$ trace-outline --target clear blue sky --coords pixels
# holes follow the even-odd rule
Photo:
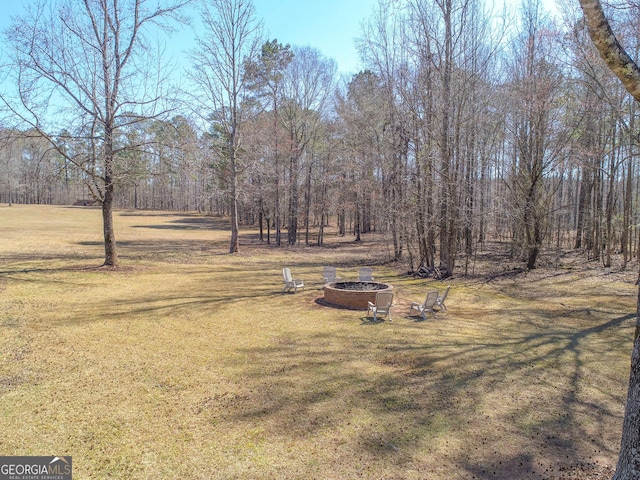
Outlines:
[[[358,58],[353,39],[361,35],[361,22],[371,16],[376,0],[254,0],[258,17],[263,18],[265,31],[270,39],[277,38],[280,43],[315,47],[324,55],[336,60],[340,71],[346,73],[356,73],[359,69]]]
[[[266,37],[270,40],[276,38],[283,44],[302,46],[310,46],[316,48],[325,56],[336,60],[340,73],[355,74],[360,70],[359,59],[354,43],[355,38],[361,36],[361,25],[363,21],[370,18],[378,0],[253,0],[258,18],[263,21]],[[0,0],[0,30],[4,30],[9,24],[9,17],[22,13],[24,5],[30,4],[32,0]],[[183,58],[182,51],[192,48],[193,31],[189,29],[173,36],[167,44],[175,47],[177,57]],[[489,0],[499,5],[505,2],[509,5],[519,4],[521,0]],[[543,0],[548,9],[555,10],[555,0]],[[190,14],[197,26],[198,12],[194,10]],[[578,1],[574,0],[577,8]]]
[[[359,72],[358,57],[354,44],[354,38],[360,35],[362,21],[369,17],[377,0],[254,0],[258,19],[263,19],[265,32],[268,39],[278,38],[279,43],[315,47],[325,56],[336,60],[339,70],[344,73],[355,73]],[[0,30],[4,30],[9,25],[9,16],[21,14],[24,5],[29,4],[31,0],[0,0],[1,13],[0,18]],[[190,48],[191,32],[181,32],[168,44],[181,45],[186,49]],[[195,21],[197,12],[191,14]]]

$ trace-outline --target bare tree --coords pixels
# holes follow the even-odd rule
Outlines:
[[[318,50],[307,47],[298,47],[294,49],[295,55],[287,67],[283,91],[285,99],[280,111],[282,123],[288,134],[288,146],[289,166],[288,170],[289,182],[288,224],[287,239],[289,245],[295,245],[297,239],[299,215],[299,189],[302,161],[310,157],[310,149],[319,138],[328,107],[336,70],[335,61],[323,57]]]
[[[197,39],[197,48],[189,54],[194,65],[190,76],[197,87],[198,108],[206,100],[206,114],[210,115],[218,132],[222,137],[218,145],[218,152],[227,165],[227,178],[231,208],[231,228],[230,253],[237,253],[239,240],[238,205],[239,196],[238,179],[241,169],[241,128],[253,115],[248,114],[248,107],[245,101],[250,93],[247,88],[248,78],[245,74],[246,66],[257,58],[262,40],[261,33],[261,23],[255,18],[255,8],[251,0],[211,0],[202,7],[202,20],[206,32]]]
[[[0,97],[13,114],[48,140],[58,153],[89,175],[91,192],[102,206],[105,255],[104,266],[118,266],[118,259],[112,213],[115,189],[118,181],[115,168],[117,154],[123,147],[116,143],[117,131],[127,123],[158,115],[163,94],[160,90],[162,71],[153,61],[154,55],[143,35],[148,27],[169,29],[171,21],[182,20],[177,13],[189,0],[150,1],[146,0],[61,0],[53,2],[40,0],[28,8],[24,16],[15,19],[5,36],[13,56],[13,72],[17,93],[4,92]],[[69,136],[84,143],[85,149],[72,153],[63,147]],[[60,121],[64,124],[68,135],[60,135]]]
[[[368,70],[353,76],[344,95],[337,95],[337,112],[340,117],[343,161],[341,163],[341,187],[338,195],[343,216],[348,213],[354,218],[354,226],[356,241],[361,241],[360,233],[367,233],[369,227],[364,220],[379,213],[378,199],[379,181],[375,173],[376,169],[381,170],[385,136],[385,124],[388,114],[384,88],[379,76]]]
[[[360,51],[364,61],[379,78],[384,100],[380,110],[384,113],[384,136],[376,153],[381,180],[382,193],[387,207],[384,217],[389,226],[392,239],[394,260],[402,259],[406,238],[406,191],[403,180],[406,174],[408,159],[408,132],[406,108],[400,93],[406,82],[407,56],[404,6],[394,2],[379,1],[371,20],[363,29],[363,37],[359,42]]]
[[[631,358],[631,367],[619,457],[613,480],[632,480],[638,478],[640,470],[640,321],[640,288],[638,294],[636,327],[634,337],[634,343]],[[599,0],[580,0],[589,34],[596,48],[607,65],[620,80],[629,93],[640,102],[640,69],[618,41],[609,23]]]
[[[554,125],[562,125],[557,119],[562,108],[559,92],[562,84],[562,78],[553,58],[553,29],[546,19],[540,0],[524,0],[522,9],[521,32],[513,42],[514,49],[512,65],[509,69],[511,86],[510,93],[513,103],[507,123],[512,141],[512,166],[508,181],[513,193],[514,219],[513,232],[514,248],[523,252],[528,269],[534,269],[546,235],[547,237],[550,206],[555,193],[555,184],[549,181],[550,173],[556,169],[556,156],[561,136]]]
[[[266,140],[269,144],[270,154],[275,171],[272,180],[274,192],[273,199],[274,203],[273,210],[273,218],[276,230],[275,239],[277,245],[281,246],[281,235],[280,178],[279,141],[280,120],[279,107],[282,95],[282,90],[284,79],[284,72],[294,57],[290,45],[283,45],[275,39],[266,43],[262,46],[260,58],[246,64],[247,72],[253,90],[257,91],[268,103],[265,108],[271,107],[272,131]],[[260,216],[268,209],[261,197]],[[267,240],[270,244],[269,234]]]

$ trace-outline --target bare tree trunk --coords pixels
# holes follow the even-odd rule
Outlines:
[[[263,227],[264,217],[264,204],[263,199],[261,196],[258,203],[258,212],[259,234],[259,238],[260,242],[264,241]]]
[[[275,227],[275,243],[277,246],[281,246],[281,235],[280,198],[280,187],[279,189],[280,181],[279,177],[280,175],[280,171],[277,153],[275,159],[276,179],[275,202],[274,211],[275,209],[275,215],[274,219]]]
[[[101,200],[102,200],[103,231],[104,235],[105,258],[104,265],[114,267],[118,266],[117,246],[115,238],[115,232],[113,224],[113,202],[114,198],[113,169],[114,156],[113,151],[113,130],[111,122],[107,121],[104,126],[104,135],[105,139],[102,152],[105,172],[104,173],[104,188]],[[108,113],[106,118],[113,119],[113,106],[110,98],[108,94],[108,83],[105,94],[105,109]],[[108,73],[104,75],[107,77]]]
[[[305,238],[305,245],[309,246],[310,226],[311,197],[311,184],[312,170],[313,162],[309,162],[306,179],[305,180],[305,199],[304,216]]]
[[[611,480],[638,480],[640,469],[640,358],[640,287],[637,295],[636,324],[631,361],[630,377],[623,424],[621,443],[616,471]],[[640,274],[636,284],[640,285]]]
[[[273,152],[275,175],[274,208],[275,234],[275,242],[277,246],[281,246],[280,207],[280,178],[278,132],[278,109],[277,86],[273,90],[273,121],[272,125],[273,129],[274,153]]]
[[[615,185],[617,177],[616,153],[619,149],[619,145],[616,145],[616,126],[613,127],[611,152],[609,160],[608,184],[605,209],[605,232],[603,262],[603,266],[610,267],[612,260],[613,236],[613,225]]]
[[[232,170],[231,189],[230,193],[231,199],[231,233],[229,253],[237,253],[239,245],[239,232],[238,209],[237,184],[237,175],[235,157],[232,160]],[[232,158],[236,155],[232,153]]]
[[[361,240],[361,230],[360,225],[361,221],[360,216],[360,206],[358,202],[358,199],[356,199],[355,206],[354,232],[356,242],[360,242]]]
[[[618,463],[612,480],[637,480],[640,472],[640,286],[639,286],[636,312],[637,316],[633,347],[631,358],[631,368]],[[599,0],[579,0],[584,14],[590,36],[599,53],[609,67],[620,80],[626,89],[636,100],[640,102],[640,69],[619,44],[607,20]],[[640,285],[640,274],[637,283]]]
[[[451,136],[451,123],[452,103],[451,99],[452,87],[453,55],[453,41],[452,18],[453,9],[452,0],[443,0],[440,5],[443,17],[445,31],[444,44],[444,68],[442,84],[442,99],[443,105],[440,142],[442,189],[440,216],[440,266],[447,276],[452,274],[455,266],[455,260],[457,249],[457,214],[453,204],[456,200],[455,187],[452,177],[453,170]]]
[[[104,197],[102,204],[103,227],[105,256],[104,265],[114,267],[118,266],[117,246],[115,236],[115,231],[113,223],[113,184],[108,175],[105,179],[107,183],[105,186]]]
[[[585,212],[586,208],[586,203],[588,196],[588,187],[589,181],[586,177],[586,169],[582,168],[578,178],[580,182],[579,189],[577,218],[576,222],[576,234],[574,246],[575,249],[581,249],[583,245],[584,227]]]
[[[611,28],[599,0],[579,0],[586,22],[589,34],[598,52],[609,68],[620,80],[627,91],[638,101],[640,101],[640,70],[633,60],[621,46]]]
[[[267,244],[270,244],[271,242],[270,237],[271,239],[271,220],[268,216],[266,219],[267,233]]]
[[[628,261],[630,257],[630,240],[631,214],[633,198],[633,161],[635,157],[636,145],[633,136],[630,132],[635,132],[635,120],[636,108],[635,101],[631,107],[631,116],[629,128],[630,147],[630,157],[627,161],[626,177],[625,182],[625,188],[623,196],[623,221],[621,237],[621,248],[623,256],[623,264],[622,268],[626,269]]]
[[[299,173],[298,175],[299,168],[297,155],[294,153],[290,155],[289,172],[290,183],[289,194],[289,217],[287,237],[288,244],[292,246],[296,244],[298,225],[298,207],[299,193],[298,189]]]

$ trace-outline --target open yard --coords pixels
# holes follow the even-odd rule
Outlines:
[[[256,230],[242,230],[240,254],[229,256],[227,224],[219,219],[194,215],[133,211],[117,212],[115,223],[122,269],[98,268],[103,259],[100,209],[13,205],[0,211],[0,455],[72,455],[75,479],[490,479],[605,478],[615,464],[622,422],[635,313],[635,263],[627,274],[565,259],[557,268],[517,275],[458,277],[446,283],[408,277],[399,266],[380,264],[386,250],[366,238],[359,244],[330,235],[326,247],[277,248],[258,243]],[[341,277],[355,276],[358,266],[373,265],[375,278],[393,285],[396,299],[392,322],[369,322],[363,312],[322,306],[322,265],[335,264]],[[408,304],[423,299],[426,290],[450,284],[449,311],[425,322],[408,317]],[[304,292],[281,294],[283,265],[306,282]]]

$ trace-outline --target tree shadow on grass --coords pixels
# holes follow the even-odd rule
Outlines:
[[[192,240],[145,240],[117,241],[119,256],[120,260],[139,261],[143,260],[166,261],[181,256],[185,259],[185,262],[200,260],[204,257],[209,257],[229,255],[227,242],[222,240],[204,241],[200,239]],[[87,242],[79,242],[80,245],[102,247],[102,242]]]
[[[144,225],[135,225],[130,228],[169,230],[209,230],[230,231],[229,226],[229,220],[225,220],[213,217],[204,217],[200,216],[186,217],[180,216],[182,217],[169,221],[168,223]]]
[[[595,456],[614,458],[617,445],[617,424],[621,421],[623,391],[608,392],[608,385],[598,386],[599,379],[592,359],[584,361],[589,349],[624,347],[630,340],[621,332],[636,315],[619,316],[598,325],[576,328],[561,320],[556,327],[541,330],[515,322],[502,332],[487,332],[488,324],[482,324],[475,330],[456,333],[454,316],[450,314],[448,330],[434,321],[416,324],[385,324],[376,336],[351,330],[340,335],[319,333],[310,337],[296,337],[272,347],[253,349],[244,353],[262,365],[248,369],[249,378],[263,386],[245,402],[231,407],[226,413],[229,422],[268,423],[277,430],[304,442],[315,436],[346,430],[352,433],[338,441],[348,444],[342,462],[356,455],[372,464],[384,479],[405,468],[425,473],[446,470],[450,476],[432,478],[467,478],[501,480],[550,478],[568,466],[581,464]],[[421,333],[393,335],[394,329],[419,328]],[[526,316],[527,312],[513,309],[512,318]],[[600,390],[596,399],[589,399],[591,387]],[[606,354],[606,349],[588,354]]]

